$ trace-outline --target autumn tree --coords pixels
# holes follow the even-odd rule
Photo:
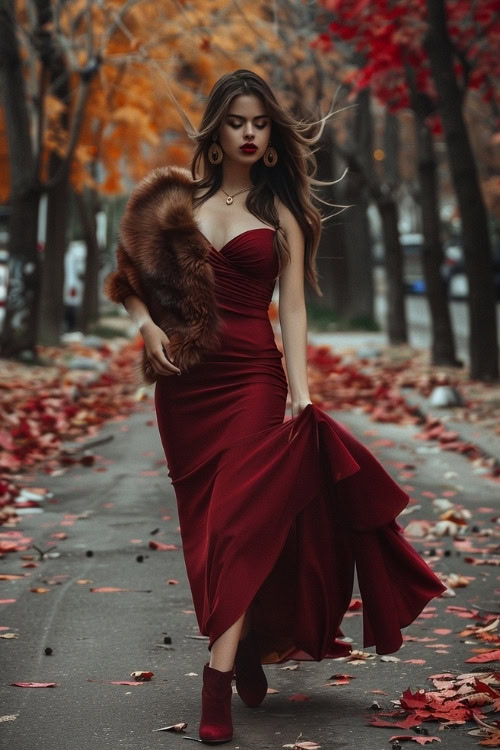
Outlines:
[[[408,34],[408,30],[418,31],[420,22],[419,10],[410,3],[403,16],[400,7],[388,2],[356,2],[338,3],[327,0],[325,4],[333,15],[329,25],[330,43],[338,36],[342,41],[352,70],[351,79],[354,92],[370,87],[377,99],[393,114],[406,107],[415,107],[417,158],[419,165],[420,188],[424,242],[422,262],[433,331],[432,342],[432,361],[436,364],[457,364],[449,308],[442,287],[441,271],[444,255],[439,234],[438,197],[437,182],[431,178],[437,168],[431,147],[432,135],[425,117],[431,112],[422,110],[421,101],[415,85],[409,86],[416,96],[411,96],[407,86],[415,82],[409,79],[409,72],[413,73],[415,58],[413,49],[415,36]],[[400,259],[395,265],[389,257],[386,271],[399,274]],[[400,279],[388,278],[389,292]],[[392,253],[393,261],[397,257]]]
[[[484,44],[484,40],[498,43],[499,20],[497,7],[487,1],[475,9],[463,1],[454,3],[454,15],[448,14],[444,0],[427,0],[428,26],[425,43],[439,100],[439,109],[444,129],[451,171],[461,213],[463,249],[469,285],[470,356],[472,377],[485,380],[496,380],[499,376],[499,354],[497,334],[495,293],[493,281],[491,247],[486,211],[463,111],[465,93],[468,85],[484,88],[484,95],[496,107],[495,93],[492,76],[498,69],[498,48]],[[477,41],[478,29],[484,32]]]
[[[393,110],[412,108],[415,114],[424,225],[424,265],[436,341],[433,347],[435,360],[454,362],[454,352],[449,315],[439,278],[442,254],[438,228],[436,167],[430,130],[439,134],[442,121],[449,134],[446,138],[450,155],[450,139],[462,144],[468,169],[458,169],[454,158],[449,161],[461,212],[463,244],[471,291],[469,303],[471,375],[489,380],[498,375],[498,347],[496,341],[496,321],[491,276],[491,253],[481,192],[475,177],[474,158],[465,141],[467,133],[463,120],[462,108],[466,91],[473,87],[497,110],[498,95],[493,86],[492,72],[495,68],[494,41],[498,32],[498,22],[495,18],[494,3],[488,0],[477,7],[461,0],[440,1],[408,0],[396,3],[390,0],[321,0],[320,4],[326,11],[323,35],[325,43],[339,40],[352,49],[352,81],[355,91],[369,85],[377,97]],[[480,250],[471,230],[471,204],[479,207],[474,219],[481,221]],[[477,292],[489,274],[483,298],[479,303]],[[468,193],[469,211],[465,202],[465,192]]]
[[[67,3],[56,0],[36,0],[29,4],[4,0],[0,5],[0,73],[2,77],[3,107],[9,146],[9,171],[2,173],[0,192],[11,199],[10,248],[10,285],[6,324],[2,340],[3,353],[11,355],[36,346],[40,322],[44,343],[58,343],[61,326],[69,190],[84,194],[88,212],[97,204],[95,197],[122,194],[151,168],[161,163],[188,163],[190,150],[181,117],[194,120],[203,108],[203,95],[220,75],[243,65],[259,70],[252,60],[261,47],[273,45],[274,35],[259,6],[244,1],[229,9],[226,2],[188,3],[120,0],[104,3],[83,0]],[[36,247],[38,203],[41,193],[48,194],[47,234],[43,256],[41,302]],[[87,281],[95,285],[95,273],[87,273]],[[258,40],[248,30],[253,26],[258,29]],[[95,223],[88,217],[87,228]],[[17,293],[22,282],[23,293]]]

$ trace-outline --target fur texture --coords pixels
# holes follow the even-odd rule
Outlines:
[[[154,169],[134,188],[120,222],[116,252],[117,268],[104,280],[104,292],[113,302],[122,303],[128,295],[138,296],[147,307],[153,320],[169,336],[168,356],[183,372],[201,360],[203,353],[217,349],[219,342],[218,333],[220,321],[216,308],[213,272],[208,259],[210,245],[197,226],[192,209],[193,180],[189,171],[179,167],[167,166]],[[155,382],[158,376],[151,366],[143,349],[140,368],[143,379],[148,384]]]

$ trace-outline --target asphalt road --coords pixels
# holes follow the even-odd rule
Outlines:
[[[107,425],[100,434],[114,438],[100,449],[95,466],[72,468],[59,476],[34,475],[31,484],[50,487],[54,494],[42,513],[25,515],[17,528],[43,550],[55,544],[60,557],[45,560],[36,568],[22,568],[22,556],[34,551],[8,553],[1,562],[2,573],[29,574],[28,578],[0,582],[4,598],[16,601],[0,605],[0,626],[18,635],[17,639],[0,639],[2,658],[0,746],[24,750],[149,750],[155,748],[188,748],[191,744],[181,735],[152,730],[179,722],[188,722],[187,734],[196,738],[200,713],[201,674],[208,652],[196,625],[181,549],[166,551],[150,549],[149,541],[180,545],[175,503],[154,419],[152,402],[146,401],[130,417]],[[456,599],[434,599],[426,618],[419,618],[404,632],[420,637],[434,637],[443,647],[410,641],[397,653],[398,663],[383,663],[379,656],[357,667],[342,661],[302,662],[294,672],[275,665],[265,667],[270,686],[280,692],[267,696],[262,706],[251,710],[233,695],[234,740],[225,746],[237,750],[277,749],[303,735],[303,740],[315,740],[324,748],[382,750],[390,748],[389,736],[413,732],[366,726],[374,697],[387,711],[406,687],[430,689],[429,675],[450,670],[469,672],[472,665],[464,663],[474,648],[457,635],[467,621],[444,611],[449,604],[491,608],[497,568],[469,566],[449,537],[436,546],[442,553],[434,569],[476,577],[467,588],[457,589]],[[413,513],[399,519],[404,526],[412,518],[434,518],[430,499],[421,492],[455,492],[454,500],[473,511],[473,522],[488,526],[493,513],[480,509],[497,505],[499,486],[476,472],[467,458],[437,451],[435,444],[412,440],[415,428],[370,423],[364,415],[352,413],[333,414],[364,441],[402,484],[412,484]],[[442,750],[458,750],[476,747],[478,739],[468,735],[471,724],[439,732],[436,723],[426,723],[431,735],[439,734]],[[353,648],[361,648],[361,616],[356,612],[343,623],[344,634],[353,639]],[[152,681],[132,686],[108,684],[110,680],[128,680],[134,670],[153,670]],[[32,689],[9,686],[14,681],[57,682],[56,688]],[[355,675],[348,685],[329,687],[324,685],[335,672]],[[130,590],[111,593],[90,592],[91,587],[118,587]],[[401,464],[415,466],[411,480],[401,476]],[[434,628],[450,628],[450,635],[435,637]],[[296,703],[290,697],[302,693],[310,698]],[[49,588],[49,593],[32,593],[35,587]],[[51,536],[61,532],[68,534],[65,540]],[[426,659],[420,666],[405,660]],[[375,689],[385,691],[387,695],[373,695]],[[420,551],[427,549],[422,543],[414,543]]]

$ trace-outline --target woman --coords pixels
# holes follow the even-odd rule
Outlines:
[[[319,140],[326,117],[313,137],[309,123],[299,122],[280,106],[266,82],[252,71],[240,70],[222,77],[211,91],[199,132],[192,134],[198,143],[189,172],[176,167],[155,169],[137,188],[122,219],[117,270],[106,280],[109,298],[123,302],[144,337],[143,372],[148,382],[156,381],[155,402],[158,424],[178,505],[184,556],[200,630],[209,637],[210,662],[204,665],[200,738],[203,742],[227,742],[232,738],[231,681],[235,675],[237,692],[250,707],[261,704],[268,686],[262,664],[298,659],[320,659],[348,654],[339,625],[351,599],[355,564],[364,605],[364,646],[375,645],[378,653],[395,652],[402,643],[400,628],[411,623],[431,598],[446,589],[401,535],[395,518],[408,502],[408,498],[364,447],[311,401],[307,380],[304,278],[320,295],[315,266],[322,217],[312,202],[315,187],[313,145]],[[279,282],[279,313],[286,364],[286,378],[267,312],[277,278]],[[292,419],[283,422],[288,386],[291,394]]]

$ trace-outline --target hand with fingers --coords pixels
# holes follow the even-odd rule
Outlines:
[[[147,357],[154,371],[161,375],[167,376],[175,374],[180,375],[181,371],[168,357],[168,351],[169,339],[162,329],[152,321],[148,321],[139,328],[143,339]]]

